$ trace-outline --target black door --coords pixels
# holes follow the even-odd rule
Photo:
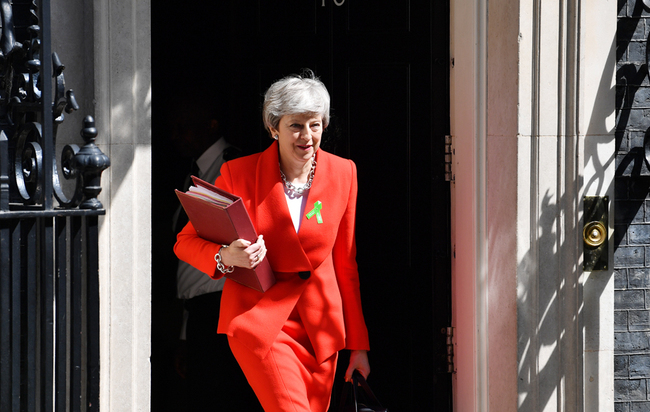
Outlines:
[[[371,341],[370,359],[372,371],[369,381],[375,392],[391,411],[451,411],[451,379],[446,370],[446,337],[441,331],[451,323],[449,204],[449,183],[444,181],[444,137],[449,131],[448,70],[449,16],[448,3],[420,0],[381,2],[366,0],[296,0],[245,2],[234,0],[187,10],[157,10],[154,5],[154,135],[156,131],[156,103],[161,102],[172,79],[189,76],[197,87],[214,87],[226,103],[225,135],[248,153],[262,150],[271,142],[260,121],[262,94],[272,81],[305,68],[313,69],[328,87],[332,97],[332,119],[323,141],[323,149],[354,160],[358,166],[359,186],[357,239],[363,303]],[[154,137],[154,176],[164,172],[165,147]],[[157,308],[154,294],[154,329]],[[171,61],[165,56],[177,56],[178,61]]]

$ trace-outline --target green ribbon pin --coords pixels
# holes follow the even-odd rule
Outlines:
[[[314,204],[314,208],[306,215],[307,219],[309,219],[315,215],[316,215],[317,222],[318,224],[322,224],[323,222],[322,217],[320,212],[322,208],[322,204],[321,201],[316,201]]]

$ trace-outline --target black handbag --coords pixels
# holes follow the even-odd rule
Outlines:
[[[339,412],[388,412],[388,409],[383,407],[370,388],[364,377],[359,372],[355,370],[352,376],[352,382],[348,382],[344,387],[341,394],[341,398],[339,406]]]

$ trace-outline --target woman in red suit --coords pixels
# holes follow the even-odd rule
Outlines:
[[[216,185],[241,197],[260,237],[254,242],[240,238],[229,245],[218,245],[199,238],[190,222],[178,236],[175,251],[178,257],[214,278],[221,278],[230,266],[253,268],[267,258],[276,276],[276,284],[263,293],[228,280],[223,291],[218,331],[228,336],[231,349],[266,412],[281,411],[324,412],[328,409],[339,349],[351,349],[350,362],[344,377],[349,381],[355,368],[367,377],[370,371],[367,355],[369,343],[361,306],[354,234],[357,190],[356,165],[352,162],[319,149],[322,133],[329,121],[329,95],[324,85],[309,72],[304,76],[289,76],[274,83],[265,94],[263,113],[265,127],[276,141],[264,152],[224,163]]]

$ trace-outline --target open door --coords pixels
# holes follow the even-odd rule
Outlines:
[[[358,165],[359,191],[357,225],[358,258],[365,315],[371,338],[370,360],[372,372],[368,381],[388,410],[418,410],[451,411],[451,382],[447,362],[446,329],[451,322],[449,203],[449,184],[444,177],[444,146],[449,127],[449,3],[420,0],[380,3],[370,1],[320,0],[309,2],[294,0],[273,3],[232,1],[192,8],[209,17],[178,17],[193,12],[186,6],[167,11],[153,4],[154,84],[154,131],[156,135],[156,105],[167,95],[170,79],[180,76],[196,76],[199,88],[207,77],[226,98],[228,114],[223,134],[246,153],[262,150],[271,142],[261,123],[261,104],[264,91],[276,79],[309,67],[324,81],[332,96],[332,119],[323,141],[323,149],[353,160]],[[165,138],[153,139],[154,177],[167,173]],[[160,280],[154,275],[154,329],[162,325],[164,287],[155,287]],[[184,45],[194,45],[187,52],[187,63],[165,61],[165,52],[184,50]],[[192,22],[192,31],[202,30],[196,41],[187,42],[187,29],[177,27],[179,21]],[[154,190],[154,204],[167,195],[165,186]],[[154,372],[154,406],[165,382],[157,383]],[[154,263],[159,255],[172,253],[154,245]]]

